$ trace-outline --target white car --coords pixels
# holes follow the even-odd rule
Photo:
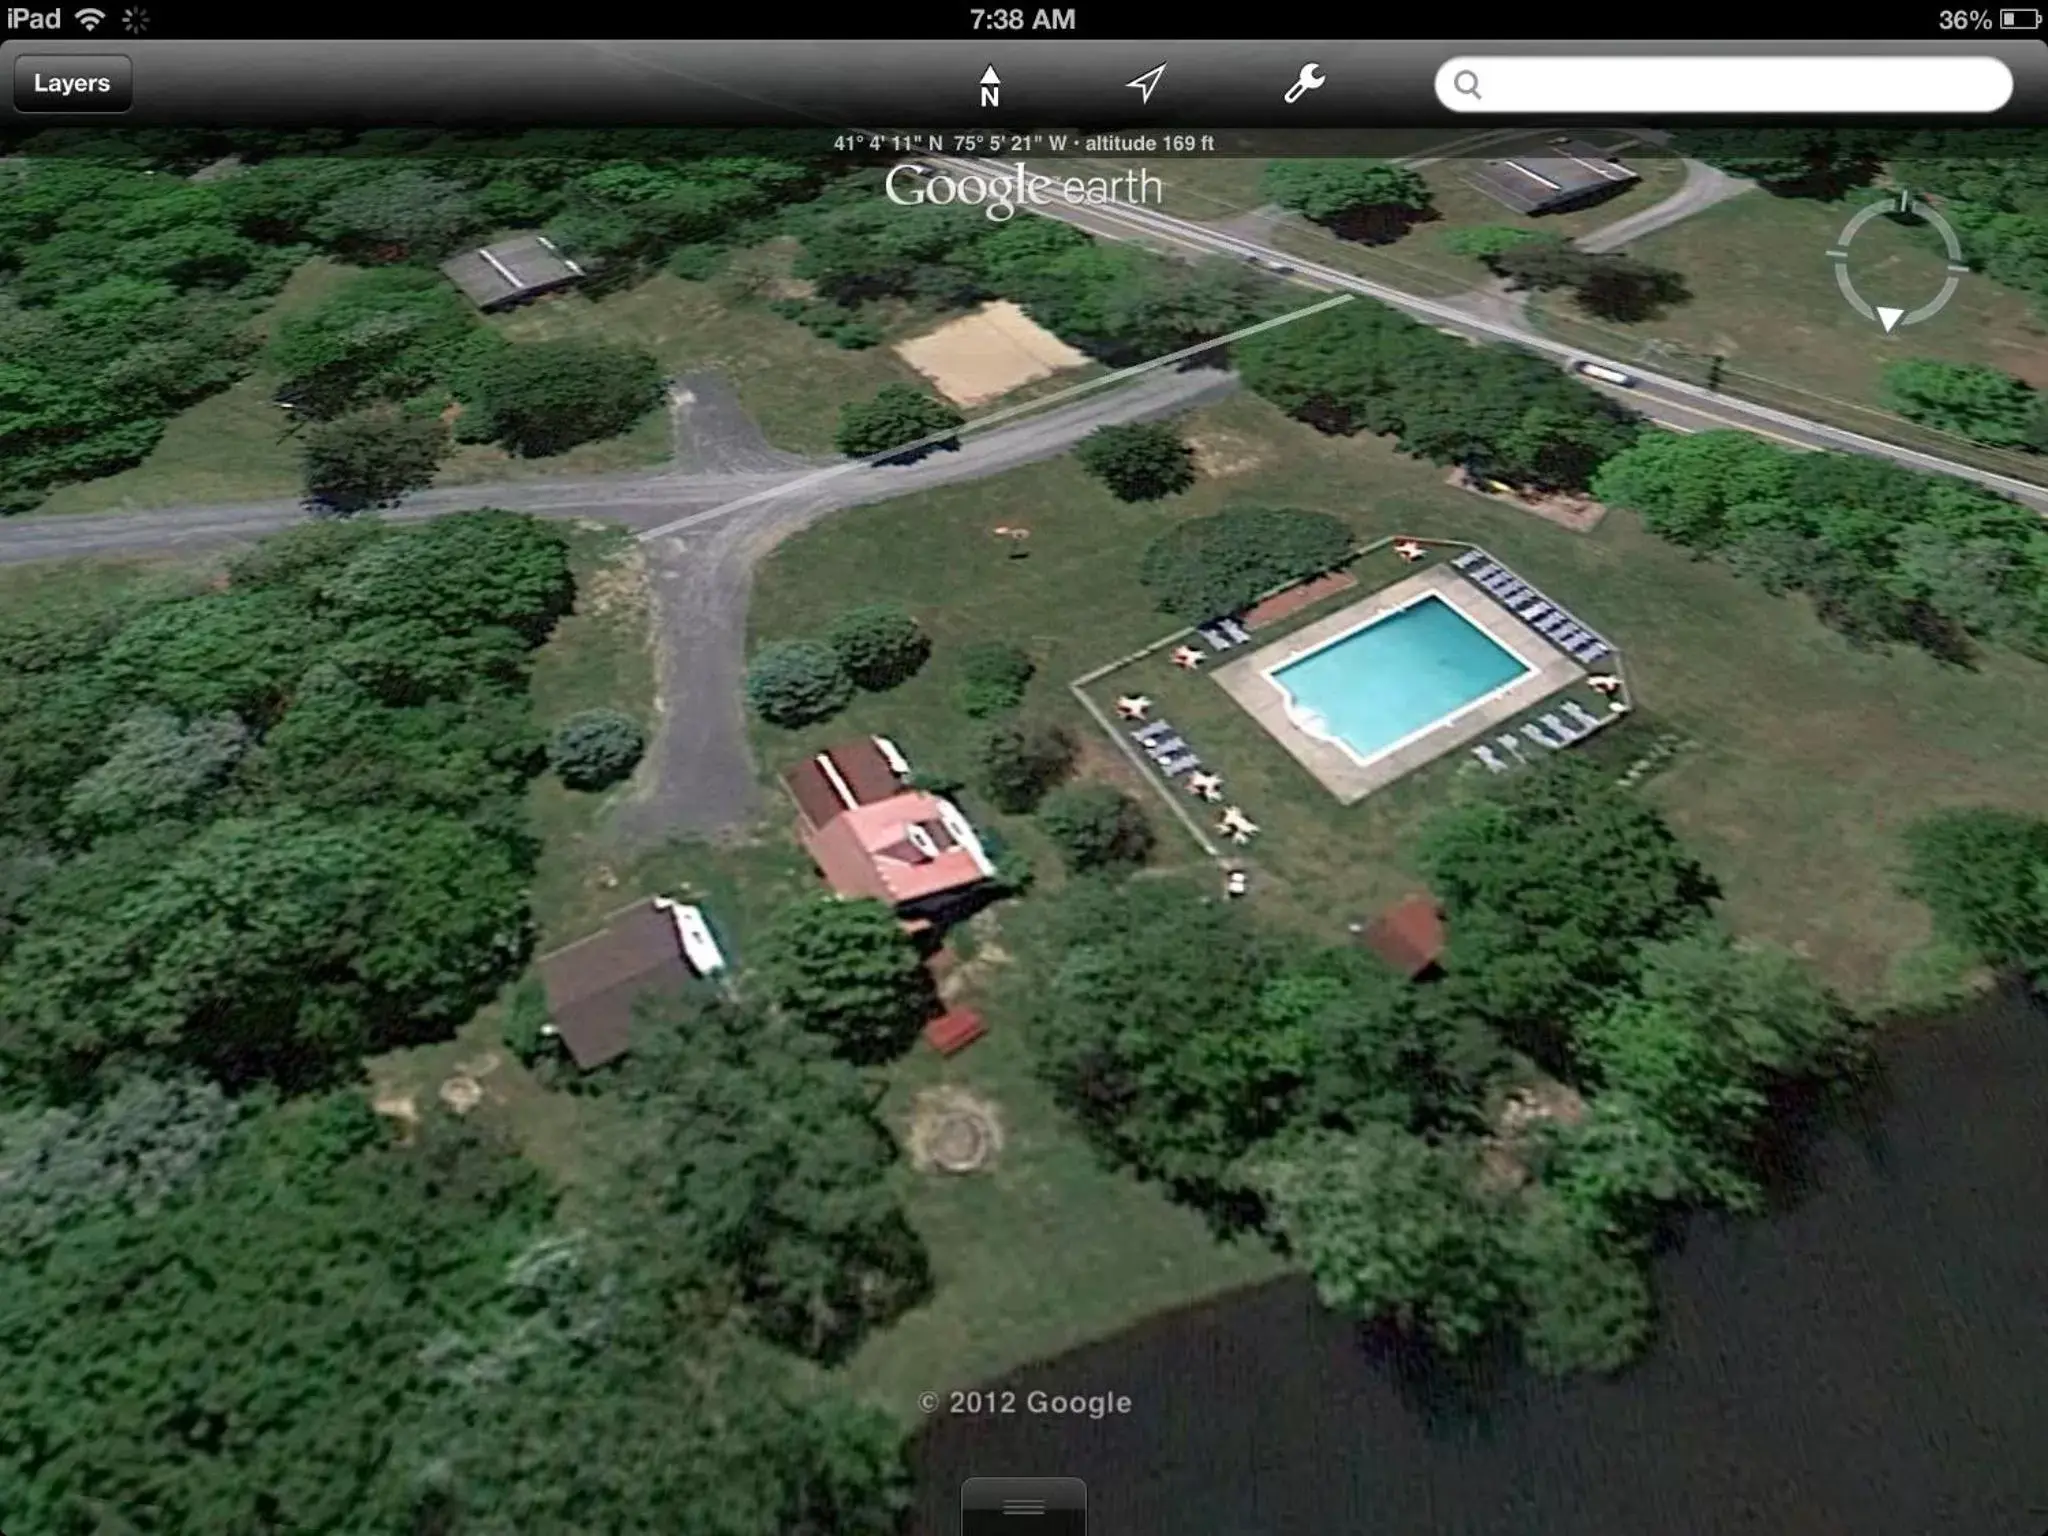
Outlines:
[[[1573,364],[1576,371],[1590,378],[1619,387],[1633,387],[1637,381],[1633,376],[1618,370],[1590,362],[1580,361]]]

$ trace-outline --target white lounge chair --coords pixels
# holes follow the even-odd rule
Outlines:
[[[1578,659],[1588,664],[1594,663],[1611,653],[1609,648],[1597,640],[1573,653]]]
[[[1215,626],[1204,626],[1198,631],[1213,651],[1221,652],[1230,648],[1232,642]]]
[[[1188,745],[1182,737],[1175,735],[1165,740],[1147,745],[1146,752],[1158,762],[1188,750]]]
[[[1502,761],[1489,746],[1483,744],[1472,748],[1472,755],[1491,773],[1497,774],[1509,771],[1508,765]]]
[[[1163,759],[1157,762],[1161,772],[1170,778],[1200,767],[1202,761],[1194,753],[1185,751]]]
[[[1538,623],[1536,627],[1539,631],[1547,636],[1554,638],[1560,633],[1571,626],[1571,621],[1561,613],[1553,611],[1551,615]]]
[[[1561,705],[1562,711],[1582,727],[1584,732],[1589,733],[1600,726],[1603,722],[1600,717],[1594,715],[1574,700],[1568,700]]]
[[[1555,643],[1569,651],[1580,645],[1584,644],[1587,638],[1584,631],[1572,624],[1567,623],[1552,633],[1551,637]]]
[[[1146,746],[1173,734],[1174,729],[1166,720],[1157,720],[1134,730],[1130,733],[1135,740]]]
[[[1551,607],[1545,602],[1533,599],[1516,610],[1519,617],[1532,624],[1552,611]]]
[[[1458,570],[1468,570],[1479,561],[1485,558],[1484,551],[1477,548],[1472,548],[1457,556],[1452,563]]]
[[[1563,742],[1569,744],[1579,739],[1585,732],[1568,727],[1556,713],[1548,713],[1540,718],[1541,723]]]
[[[1549,738],[1536,723],[1530,722],[1523,725],[1521,732],[1526,738],[1549,750],[1556,750],[1561,744]]]
[[[1515,736],[1508,734],[1496,738],[1496,743],[1501,747],[1519,760],[1524,760],[1520,742]]]
[[[1250,632],[1234,618],[1227,618],[1219,622],[1219,626],[1223,633],[1235,644],[1248,643],[1252,638]]]

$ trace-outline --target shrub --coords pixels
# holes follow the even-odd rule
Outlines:
[[[667,270],[674,276],[690,281],[708,281],[724,269],[729,253],[725,246],[699,243],[680,246],[668,259]]]
[[[1244,609],[1265,593],[1288,582],[1317,575],[1343,564],[1352,551],[1350,528],[1331,514],[1283,508],[1241,507],[1176,525],[1149,546],[1141,562],[1140,577],[1164,611],[1196,624]]]
[[[854,682],[863,689],[877,691],[895,687],[916,673],[930,654],[930,641],[910,615],[896,604],[878,603],[845,611],[830,624],[825,638]]]
[[[903,448],[935,433],[964,425],[966,418],[950,405],[930,393],[906,384],[893,383],[882,386],[873,399],[845,403],[834,442],[840,452],[854,458],[864,458]],[[919,456],[934,446],[957,448],[957,438],[949,438],[897,456],[905,461]]]
[[[1078,462],[1121,500],[1128,502],[1159,499],[1188,489],[1196,480],[1194,453],[1173,428],[1159,423],[1138,422],[1103,426],[1081,442],[1076,451]]]
[[[609,709],[593,709],[568,717],[555,730],[549,745],[549,763],[563,783],[574,790],[598,790],[620,781],[633,771],[645,749],[645,735],[639,723],[624,713]]]
[[[999,724],[986,729],[975,744],[979,786],[999,810],[1015,814],[1029,812],[1071,770],[1076,754],[1075,741],[1058,725],[1040,722],[1021,724]]]
[[[408,493],[431,484],[448,444],[448,432],[438,417],[408,414],[385,406],[310,424],[305,433],[301,452],[304,495],[310,504],[335,512],[352,513],[397,503]]]
[[[506,1049],[522,1064],[530,1067],[553,1051],[555,1042],[546,1032],[552,1021],[544,988],[537,976],[528,974],[513,988],[506,1004],[501,1031],[501,1040]]]
[[[962,680],[958,693],[960,708],[971,717],[981,718],[1013,708],[1021,701],[1035,667],[1029,656],[1019,648],[1002,642],[983,642],[966,648],[962,656]]]
[[[1142,864],[1150,851],[1155,837],[1141,807],[1128,796],[1108,784],[1086,783],[1063,787],[1047,794],[1039,810],[1039,821],[1071,871],[1110,870]]]
[[[749,703],[764,721],[784,727],[794,727],[822,720],[840,711],[851,700],[855,686],[835,651],[821,642],[801,639],[774,642],[760,649],[749,668],[744,689]]]

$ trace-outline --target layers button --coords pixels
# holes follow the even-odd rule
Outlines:
[[[14,104],[17,111],[43,113],[115,113],[128,111],[132,96],[132,64],[126,56],[72,55],[38,56],[26,55],[16,58],[14,72]]]

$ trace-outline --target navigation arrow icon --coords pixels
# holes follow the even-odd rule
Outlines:
[[[1145,104],[1149,104],[1150,96],[1161,81],[1167,65],[1162,63],[1127,83],[1127,88],[1138,89],[1141,94],[1141,99]]]
[[[1884,329],[1887,333],[1891,332],[1904,315],[1905,311],[1900,308],[1879,306],[1875,311]]]

